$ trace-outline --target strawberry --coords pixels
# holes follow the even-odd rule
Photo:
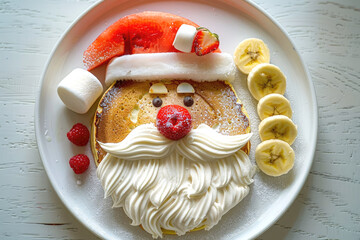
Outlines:
[[[69,164],[71,168],[72,168],[75,173],[76,174],[80,174],[84,172],[88,169],[90,162],[89,158],[85,155],[83,154],[79,154],[75,156],[74,155],[71,159],[70,157]]]
[[[192,123],[191,116],[187,109],[181,106],[177,105],[169,105],[162,107],[159,111],[157,115],[156,124],[158,130],[162,134],[167,138],[174,140],[178,140],[182,138],[190,132]]]
[[[199,56],[201,56],[207,54],[216,50],[219,46],[219,38],[217,34],[211,32],[207,29],[203,27],[200,27],[196,29],[198,30],[194,39],[193,45],[195,53]]]
[[[86,126],[80,123],[76,123],[72,128],[67,134],[67,138],[74,144],[78,146],[84,146],[88,143],[90,134],[89,131]]]

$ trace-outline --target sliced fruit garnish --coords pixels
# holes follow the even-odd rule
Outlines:
[[[180,83],[177,88],[177,93],[195,93],[195,91],[194,87],[190,84],[186,82],[182,82],[184,83]]]
[[[290,118],[287,117],[282,115],[275,115],[270,117],[266,118],[260,122],[259,127],[259,131],[260,139],[263,141],[271,139],[279,139],[284,141],[291,145],[295,140],[297,135],[297,127]]]
[[[248,87],[250,92],[255,99],[259,100],[263,97],[269,94],[273,93],[277,93],[283,95],[286,89],[286,77],[280,69],[280,68],[272,64],[262,63],[253,68],[249,74],[247,80]]]
[[[289,100],[284,97],[283,95],[275,93],[271,93],[271,94],[265,96],[260,99],[257,106],[257,112],[259,116],[260,119],[263,120],[268,117],[270,117],[276,115],[282,115],[286,116],[290,118],[292,117],[292,111],[291,106]]]
[[[235,50],[234,59],[235,63],[240,71],[245,74],[249,74],[251,70],[259,64],[264,63],[270,63],[270,52],[267,46],[261,39],[254,38],[246,39],[240,43]]]
[[[263,142],[258,145],[255,151],[255,158],[257,165],[260,169],[262,171],[266,174],[270,176],[279,176],[287,173],[293,168],[295,155],[294,151],[289,144],[284,141],[276,139],[270,139],[272,140],[267,140]]]
[[[199,56],[201,56],[207,54],[216,50],[219,46],[219,38],[217,34],[215,33],[210,32],[207,28],[201,27],[197,29],[198,31],[195,37],[194,42],[193,44],[195,53]]]
[[[166,87],[163,83],[157,83],[153,84],[150,88],[149,91],[150,94],[167,94],[168,92],[167,88]]]

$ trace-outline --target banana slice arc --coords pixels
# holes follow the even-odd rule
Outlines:
[[[294,151],[289,144],[281,140],[275,139],[270,139],[272,140],[267,140],[263,142],[258,145],[255,151],[255,158],[257,165],[260,169],[262,171],[266,174],[270,176],[279,176],[287,173],[293,168],[294,164],[295,155]]]
[[[286,116],[280,115],[276,115],[267,118],[261,121],[259,127],[259,133],[261,141],[263,141],[271,139],[279,139],[284,141],[291,145],[295,140],[297,135],[297,127],[293,122],[291,119]]]
[[[246,39],[240,43],[235,50],[234,55],[234,61],[237,66],[239,70],[245,74],[249,74],[252,69],[257,65],[263,63],[270,63],[270,53],[269,49],[265,43],[261,40],[256,38],[250,38]]]
[[[257,113],[261,120],[263,120],[268,117],[270,117],[276,115],[282,115],[286,116],[290,118],[292,117],[292,111],[291,106],[289,100],[284,97],[283,95],[275,93],[274,93],[267,95],[260,99],[257,106]]]
[[[247,80],[248,87],[250,92],[255,99],[259,100],[263,97],[269,94],[273,93],[277,93],[283,95],[286,89],[286,78],[280,69],[280,68],[272,64],[264,63],[258,65],[254,68],[252,70],[249,74]]]

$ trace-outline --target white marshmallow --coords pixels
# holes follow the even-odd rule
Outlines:
[[[182,24],[178,30],[175,37],[173,44],[174,47],[178,50],[183,52],[187,52],[187,53],[191,52],[194,39],[197,32],[196,27],[189,25],[185,24]]]
[[[113,58],[107,67],[105,84],[108,86],[117,80],[132,80],[136,81],[157,80],[181,80],[208,81],[226,80],[231,82],[235,79],[236,69],[232,56],[227,53],[212,53],[202,56],[198,56],[193,53],[148,53],[144,54],[123,55],[122,57]]]
[[[63,79],[58,85],[57,90],[58,95],[67,108],[77,113],[82,114],[87,112],[99,96],[102,94],[103,90],[102,84],[100,82],[94,75],[84,69],[76,68]]]

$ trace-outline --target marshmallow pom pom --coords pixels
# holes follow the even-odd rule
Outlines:
[[[191,53],[176,53],[170,52],[168,53],[153,53],[126,55],[112,59],[107,67],[106,74],[106,78],[105,82],[107,86],[111,85],[115,80],[132,80],[136,81],[159,80],[190,80],[202,82],[205,81],[215,81],[219,80],[232,82],[235,79],[236,69],[232,56],[227,53],[211,53],[201,57]]]
[[[63,79],[58,85],[57,90],[58,95],[67,108],[77,113],[83,114],[87,112],[99,96],[102,94],[103,90],[102,84],[100,82],[94,75],[84,69],[76,68]]]
[[[191,52],[194,39],[197,32],[197,31],[196,27],[190,25],[184,24],[182,24],[178,30],[175,37],[173,44],[174,47],[178,50],[182,52],[187,52],[187,53]]]

